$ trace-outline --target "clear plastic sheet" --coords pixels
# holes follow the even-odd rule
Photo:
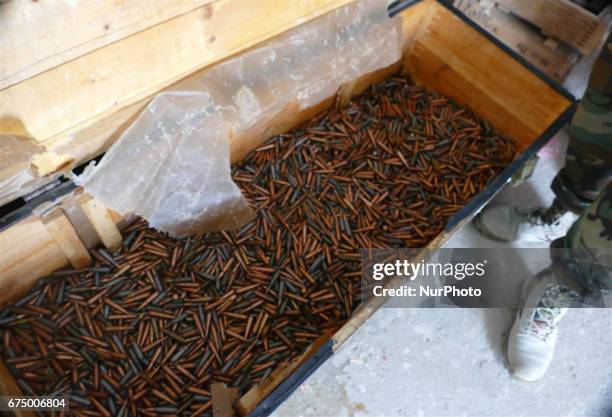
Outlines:
[[[181,84],[180,88],[185,90],[202,89],[210,93],[233,133],[245,131],[254,123],[264,118],[271,118],[293,101],[298,100],[300,109],[310,107],[335,94],[342,84],[356,79],[362,75],[393,64],[400,59],[399,25],[400,19],[388,19],[386,0],[356,2],[340,8],[310,22],[298,26],[266,44],[190,77]]]
[[[363,0],[340,8],[312,21],[303,24],[264,44],[208,69],[198,72],[156,96],[137,119],[110,149],[97,167],[90,166],[76,182],[107,206],[123,214],[130,212],[146,218],[152,226],[176,236],[237,228],[252,218],[253,213],[238,188],[231,180],[229,153],[229,138],[273,118],[296,101],[301,109],[310,107],[335,94],[342,85],[363,75],[397,62],[400,58],[399,19],[388,19],[386,0]]]
[[[175,237],[215,230],[235,229],[251,219],[254,213],[231,178],[227,133],[222,120],[218,114],[212,113],[211,97],[205,92],[165,92],[156,96],[138,118],[109,150],[98,166],[89,166],[77,180],[93,196],[107,206],[123,214],[134,213],[148,220],[151,226],[168,232]]]

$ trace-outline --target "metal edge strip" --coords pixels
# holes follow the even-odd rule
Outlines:
[[[265,417],[269,415],[297,389],[306,379],[328,359],[332,356],[333,352],[332,348],[334,339],[330,338],[309,358],[282,382],[276,389],[260,402],[258,406],[247,417]]]
[[[391,18],[402,12],[404,10],[412,6],[417,3],[421,2],[423,0],[397,0],[390,3],[387,9],[390,18]]]
[[[0,218],[0,232],[8,228],[32,214],[34,210],[42,204],[47,202],[51,202],[68,194],[77,188],[77,187],[71,179],[62,183],[56,187],[37,196],[28,202],[23,206],[15,210]]]

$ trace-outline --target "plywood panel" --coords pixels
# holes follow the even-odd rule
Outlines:
[[[175,1],[153,0],[143,1],[121,0],[105,0],[47,1],[14,0],[0,4],[0,64],[0,89],[12,85],[128,36],[209,3],[214,0],[185,0]]]
[[[0,91],[0,132],[30,135],[41,142],[78,124],[98,121],[101,114],[109,114],[139,101],[193,72],[324,13],[350,2],[350,0],[314,0],[295,2],[279,2],[271,0],[257,0],[246,3],[242,0],[219,0],[111,44]]]

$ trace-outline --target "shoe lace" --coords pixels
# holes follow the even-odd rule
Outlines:
[[[538,226],[550,226],[554,224],[559,220],[560,216],[558,213],[549,213],[548,210],[538,209],[532,211],[526,215],[527,222],[533,225]]]
[[[526,219],[528,223],[538,226],[550,226],[556,223],[563,215],[567,210],[563,207],[555,200],[549,208],[545,209],[536,209],[526,214]]]
[[[548,284],[543,295],[539,300],[532,312],[531,318],[528,322],[525,331],[545,341],[554,332],[559,321],[569,306],[578,299],[578,294],[569,288],[556,284]]]

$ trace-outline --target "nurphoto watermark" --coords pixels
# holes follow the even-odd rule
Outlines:
[[[527,305],[523,292],[526,286],[542,285],[544,290],[568,292],[574,295],[566,307],[611,307],[612,297],[606,289],[596,285],[575,272],[582,269],[592,275],[595,281],[602,279],[596,275],[609,272],[609,266],[595,262],[573,261],[572,266],[560,261],[566,253],[556,254],[548,248],[530,248],[526,249],[501,248],[442,248],[437,250],[417,249],[362,249],[362,303],[374,298],[384,298],[383,307],[482,307],[500,308],[537,307]]]

